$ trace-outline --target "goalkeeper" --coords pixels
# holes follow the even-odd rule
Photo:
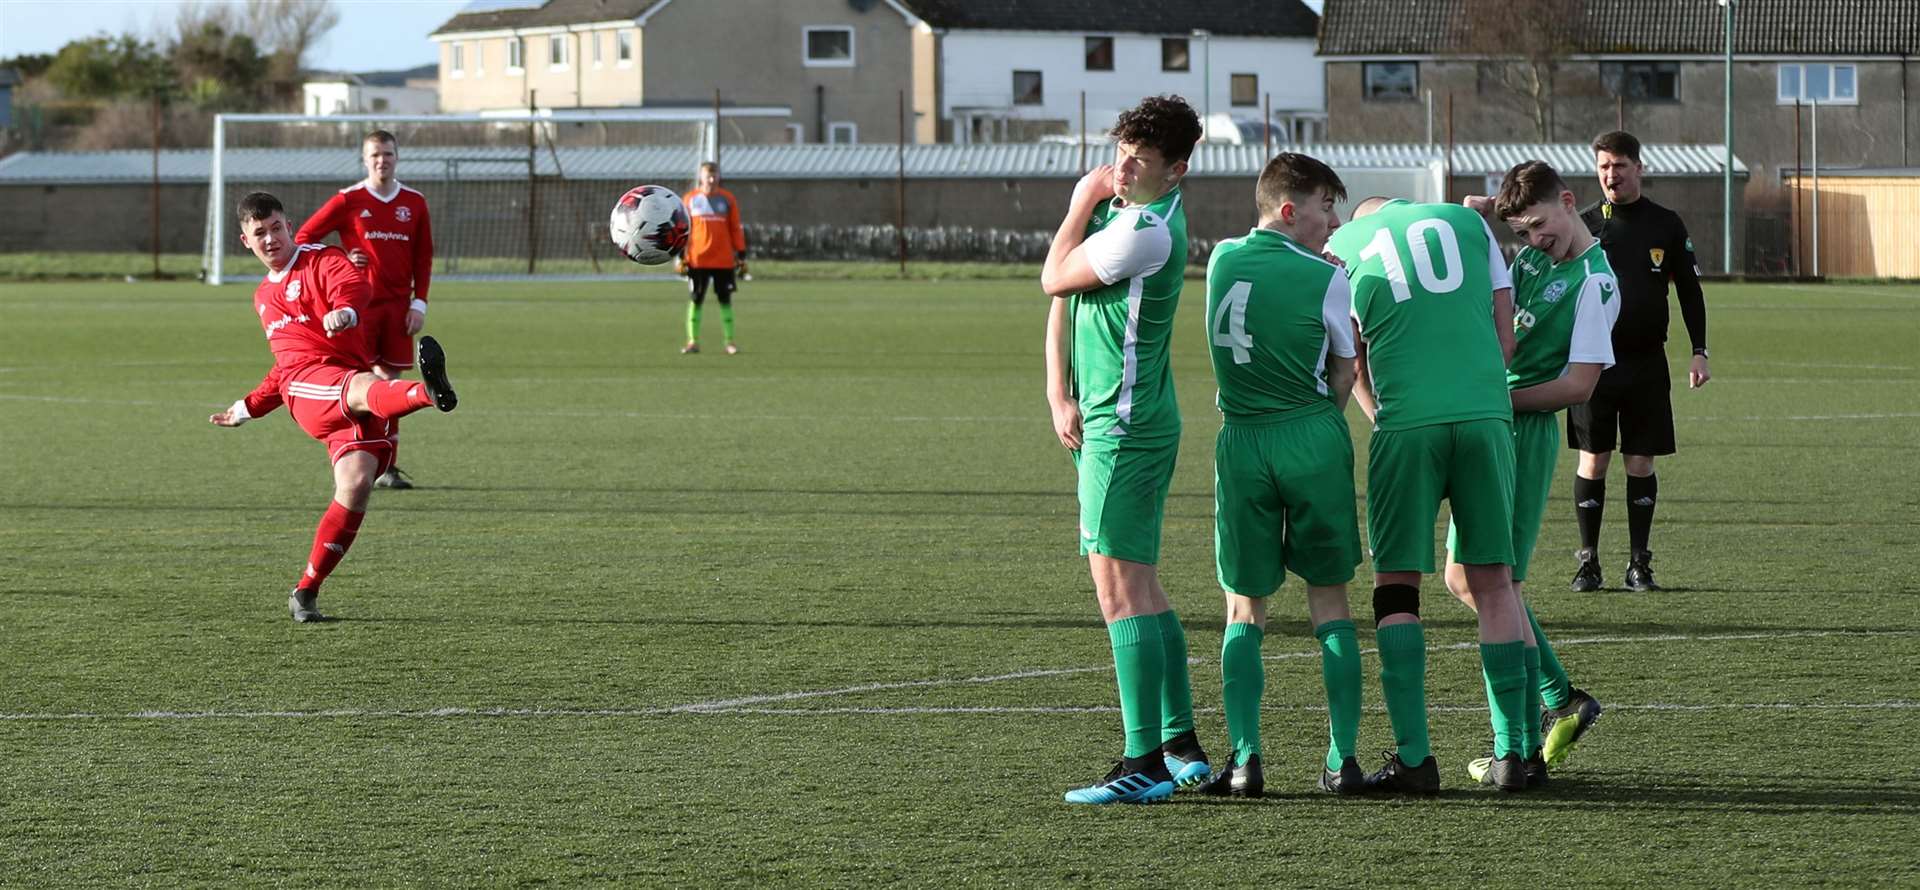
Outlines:
[[[687,339],[682,354],[699,353],[699,327],[706,290],[711,286],[719,303],[726,355],[734,355],[740,352],[735,342],[732,297],[736,287],[736,275],[746,274],[746,244],[737,201],[732,193],[720,186],[718,165],[708,160],[699,167],[696,187],[683,197],[690,221],[691,230],[687,246],[675,269],[688,278],[691,299],[687,319]]]

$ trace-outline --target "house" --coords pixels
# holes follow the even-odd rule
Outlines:
[[[917,143],[1003,141],[1105,129],[1117,112],[1147,94],[1180,92],[1210,114],[1212,137],[1224,141],[1257,140],[1269,104],[1285,139],[1317,139],[1324,121],[1324,93],[1312,43],[1318,18],[1299,0],[1197,0],[1179,5],[1126,0],[1097,5],[1081,0],[578,0],[480,0],[433,32],[440,49],[441,109],[451,112],[484,112],[518,108],[709,107],[718,93],[723,106],[785,109],[787,117],[745,140],[825,143],[895,142],[904,106],[907,140]]]
[[[1458,142],[1577,141],[1622,126],[1646,142],[1723,143],[1726,7],[1703,0],[1326,0],[1318,47],[1325,64],[1330,138],[1346,142],[1402,138],[1429,126],[1428,94],[1444,131],[1445,105],[1452,104],[1452,134]],[[1752,170],[1747,198],[1762,203],[1779,200],[1782,172],[1810,162],[1811,103],[1818,102],[1821,167],[1906,167],[1920,161],[1920,68],[1909,57],[1920,50],[1920,0],[1734,0],[1733,147]]]
[[[1270,107],[1281,141],[1318,141],[1324,134],[1325,109],[1321,65],[1313,56],[1318,17],[1299,0],[1191,0],[1180,4],[1134,0],[1094,3],[1083,0],[902,0],[933,28],[942,142],[1023,141],[1044,133],[1104,132],[1118,114],[1147,94],[1182,94],[1205,116],[1210,142],[1262,141],[1261,122]]]
[[[373,113],[426,114],[438,111],[438,95],[434,80],[438,72],[437,66],[430,65],[410,70],[355,73],[317,74],[302,84],[302,110],[308,115],[358,114]]]

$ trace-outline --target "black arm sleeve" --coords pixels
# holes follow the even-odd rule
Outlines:
[[[1683,319],[1693,349],[1699,350],[1707,348],[1707,323],[1704,296],[1698,275],[1698,262],[1683,223],[1675,216],[1675,238],[1669,250],[1680,258],[1673,266],[1671,275]]]

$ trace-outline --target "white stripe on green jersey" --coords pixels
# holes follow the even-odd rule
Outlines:
[[[1071,308],[1073,322],[1072,367],[1086,436],[1150,438],[1178,436],[1181,426],[1169,358],[1172,326],[1184,277],[1188,246],[1184,213],[1178,188],[1146,205],[1128,208],[1107,200],[1096,207],[1080,250],[1104,286],[1073,296]]]
[[[1485,221],[1475,212],[1459,205],[1391,201],[1374,213],[1341,226],[1330,240],[1327,248],[1346,263],[1352,287],[1352,314],[1367,345],[1367,366],[1378,401],[1376,429],[1399,430],[1471,420],[1512,418],[1500,343],[1492,319],[1492,292],[1510,285],[1508,271]]]
[[[1244,237],[1221,241],[1211,255],[1207,277],[1207,310],[1209,347],[1218,388],[1216,405],[1228,419],[1277,414],[1328,401],[1326,355],[1352,358],[1355,354],[1348,280],[1340,269],[1282,233],[1258,227]]]
[[[1509,389],[1518,389],[1549,382],[1564,375],[1570,363],[1594,363],[1606,368],[1614,364],[1611,331],[1619,316],[1621,304],[1617,282],[1598,238],[1584,252],[1566,261],[1556,263],[1545,253],[1529,246],[1516,256],[1512,271],[1514,285],[1516,350],[1507,374]]]

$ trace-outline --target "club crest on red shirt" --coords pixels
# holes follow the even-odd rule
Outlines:
[[[287,285],[285,293],[285,299],[289,301],[294,301],[299,299],[301,292],[301,280],[295,279]]]
[[[403,205],[395,208],[395,218],[401,222],[406,222],[410,220],[411,215],[410,208]]]

